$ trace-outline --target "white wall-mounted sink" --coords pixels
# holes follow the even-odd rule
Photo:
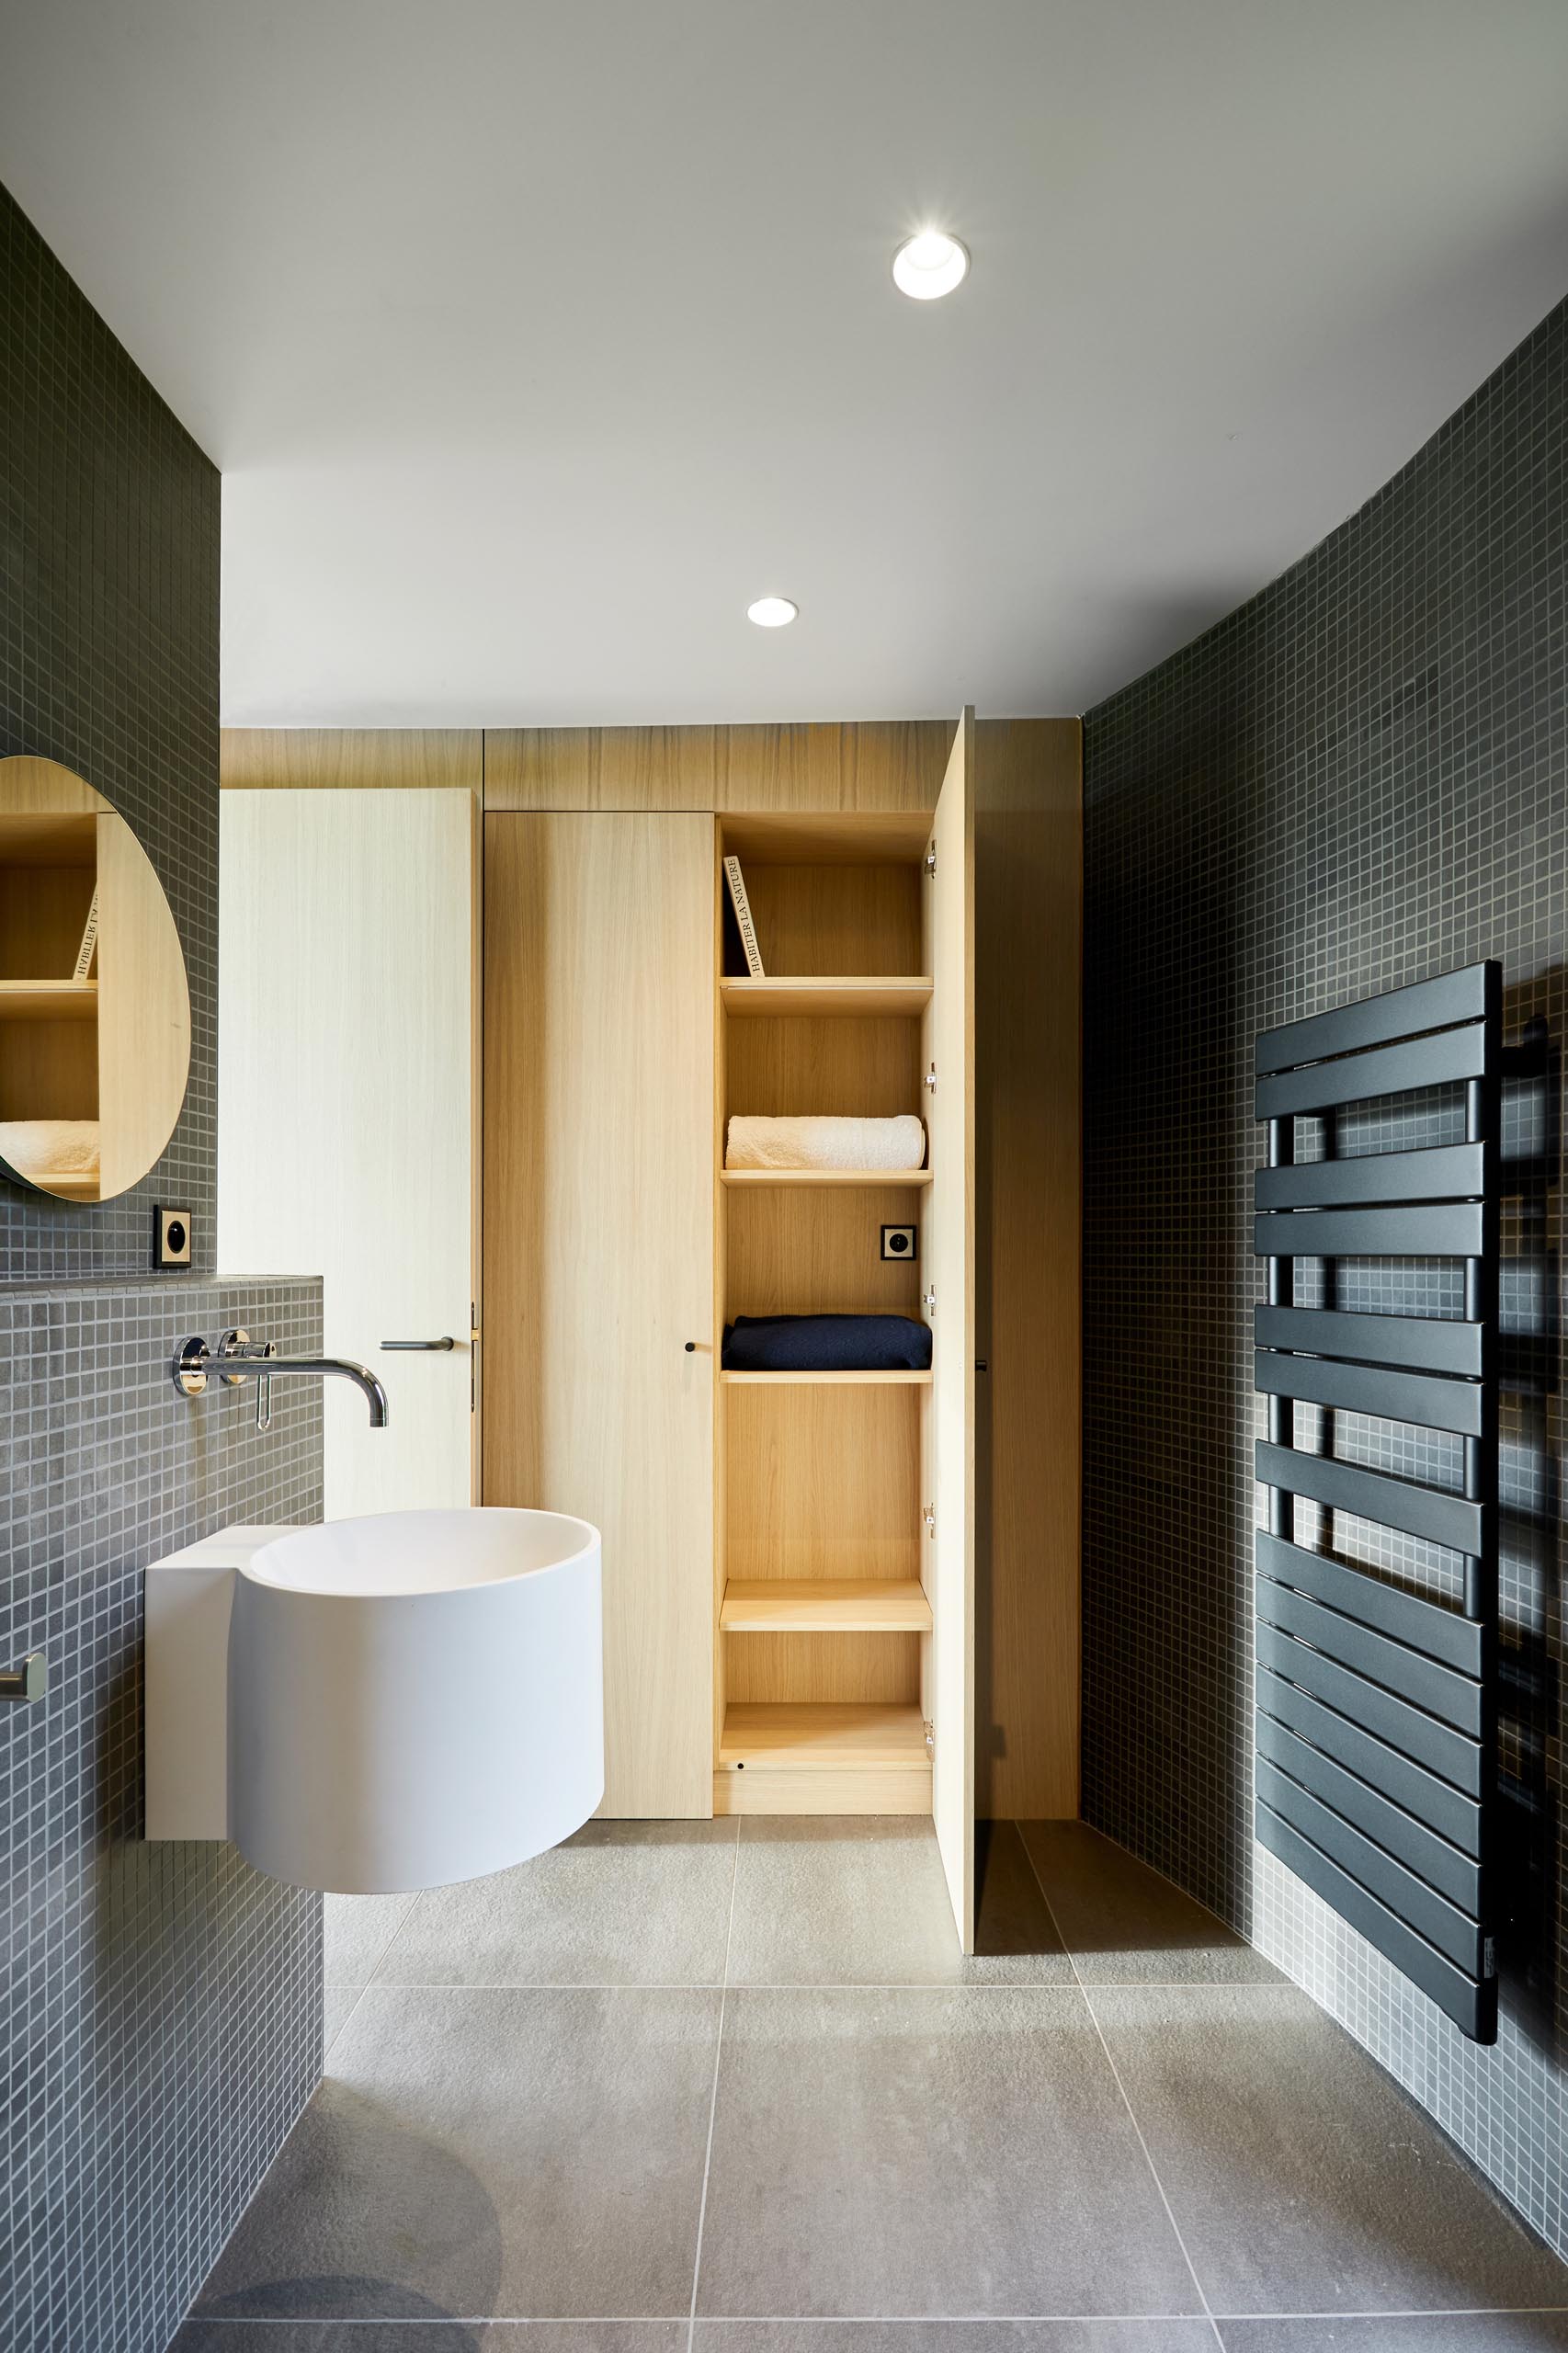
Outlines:
[[[599,1536],[589,1524],[561,1514],[488,1508],[383,1514],[311,1527],[231,1529],[150,1568],[147,1585],[147,1836],[231,1836],[253,1865],[287,1882],[346,1893],[391,1892],[442,1884],[498,1870],[558,1843],[591,1815],[604,1793]]]

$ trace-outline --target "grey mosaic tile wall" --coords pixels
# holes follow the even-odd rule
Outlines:
[[[0,1176],[0,1258],[9,1279],[41,1281],[140,1273],[151,1266],[152,1205],[162,1199],[193,1211],[193,1267],[210,1273],[214,1266],[220,478],[2,188],[0,192],[0,757],[22,754],[58,760],[88,780],[130,820],[163,881],[180,934],[190,984],[193,1051],[186,1106],[168,1148],[150,1176],[115,1201],[95,1208],[51,1201]]]
[[[1085,1813],[1250,1934],[1404,2082],[1554,2245],[1568,2254],[1563,1778],[1561,1074],[1568,914],[1568,305],[1557,310],[1392,483],[1278,583],[1086,719]],[[1251,1044],[1256,1030],[1490,955],[1504,961],[1509,1023],[1546,1017],[1555,1056],[1550,1083],[1510,1089],[1504,1140],[1524,1189],[1506,1229],[1505,1317],[1519,1383],[1505,1410],[1506,1755],[1512,1770],[1515,1921],[1505,1953],[1501,2041],[1480,2052],[1251,1837],[1253,1440],[1265,1425],[1252,1392],[1250,1204],[1261,1138],[1252,1118]],[[1338,1450],[1355,1460],[1440,1472],[1439,1452],[1415,1432],[1339,1415]],[[1445,1563],[1412,1549],[1366,1556],[1390,1574],[1440,1583]],[[1350,1304],[1388,1303],[1389,1267],[1349,1267]],[[1339,1147],[1370,1148],[1380,1133],[1374,1110]],[[1446,1269],[1413,1272],[1440,1313]],[[1434,1142],[1452,1108],[1437,1097],[1424,1108]]]
[[[97,1208],[54,1203],[0,1178],[0,1662],[45,1649],[53,1683],[42,1702],[0,1709],[0,2065],[7,2090],[0,2169],[0,2342],[8,2353],[160,2353],[321,2072],[321,1899],[262,1880],[224,1846],[148,1847],[142,1838],[142,1573],[148,1561],[232,1521],[319,1519],[322,1506],[320,1398],[282,1386],[265,1438],[242,1391],[180,1402],[166,1375],[178,1339],[237,1324],[294,1349],[320,1348],[320,1282],[211,1280],[215,1184],[218,478],[2,191],[0,195],[1,752],[54,756],[83,774],[131,819],[163,877],[181,933],[192,992],[193,1056],[187,1108],[158,1171],[122,1200]],[[193,1274],[150,1277],[151,1208],[158,1198],[195,1211]]]
[[[313,1387],[279,1385],[269,1432],[255,1432],[253,1396],[239,1390],[180,1401],[167,1373],[178,1340],[238,1324],[292,1350],[320,1349],[320,1282],[179,1283],[146,1279],[108,1289],[0,1288],[0,1436],[6,1575],[0,1593],[0,1659],[47,1651],[52,1685],[43,1701],[0,1711],[0,1880],[5,1886],[0,2029],[7,2100],[0,2166],[0,2341],[14,2353],[160,2353],[318,2078],[321,2065],[321,1899],[256,1875],[225,1845],[148,1846],[142,1837],[142,1572],[149,1561],[233,1521],[308,1521],[321,1518],[321,1404]]]

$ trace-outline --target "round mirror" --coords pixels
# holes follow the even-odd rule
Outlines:
[[[184,1100],[189,1063],[190,1016],[185,965],[173,915],[153,867],[127,822],[85,780],[51,760],[0,758],[0,1164],[6,1174],[43,1192],[77,1202],[108,1199],[127,1190],[153,1166],[169,1141]]]

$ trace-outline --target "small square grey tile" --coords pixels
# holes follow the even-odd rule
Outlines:
[[[1076,1971],[1082,1982],[1284,1983],[1279,1972],[1215,1915],[1112,1841],[1081,1822],[1039,1821],[1019,1824],[1019,1832]]]
[[[1213,2310],[1233,2314],[1436,2310],[1568,2302],[1568,2269],[1540,2246],[1459,2156],[1436,2125],[1305,1995],[1290,1988],[1100,1987],[1089,1996],[1195,2268]]]
[[[721,1998],[711,1991],[443,1989],[370,1987],[335,2046],[332,2069],[207,2282],[199,2312],[261,2318],[676,2317],[688,2312]]]
[[[732,1984],[943,1984],[1002,1983],[1072,1984],[1072,1970],[1011,1824],[981,1838],[983,1863],[977,1876],[981,1953],[967,1959],[960,1951],[950,1898],[931,1822],[916,1817],[789,1816],[742,1817],[729,1970]]]
[[[415,1984],[720,1984],[722,1981],[734,1872],[735,1823],[723,1821],[593,1821],[561,1846],[508,1870],[419,1895],[380,1965],[381,1982]]]
[[[703,2317],[1180,2314],[1200,2309],[1183,2257],[1081,1994],[1052,1988],[743,1989],[728,1995],[697,2307]]]

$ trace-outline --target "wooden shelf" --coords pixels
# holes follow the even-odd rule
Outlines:
[[[931,1384],[932,1375],[930,1370],[844,1370],[813,1371],[808,1370],[756,1371],[721,1370],[722,1383],[742,1385],[812,1385],[834,1386],[879,1384],[916,1386]]]
[[[758,979],[724,977],[720,985],[725,1008],[732,1016],[754,1017],[870,1017],[919,1016],[930,1000],[932,983],[926,976],[862,976],[842,977],[780,976]]]
[[[721,1169],[721,1180],[724,1185],[744,1188],[790,1188],[803,1187],[914,1188],[929,1186],[934,1171],[926,1167],[917,1170],[886,1171],[790,1169]]]
[[[929,1632],[933,1623],[929,1604],[917,1579],[845,1578],[829,1580],[728,1581],[719,1619],[722,1630],[730,1632]]]
[[[785,1769],[799,1773],[843,1771],[846,1768],[890,1770],[928,1767],[924,1722],[919,1707],[910,1704],[801,1702],[734,1702],[726,1711],[719,1759],[721,1769]]]
[[[0,980],[0,1020],[93,1020],[97,1016],[98,989],[97,980]]]

